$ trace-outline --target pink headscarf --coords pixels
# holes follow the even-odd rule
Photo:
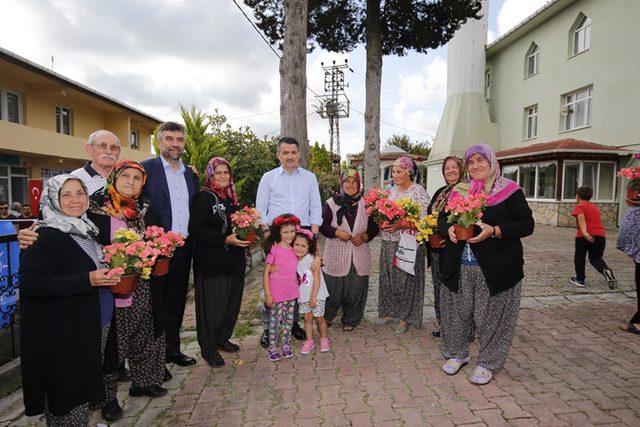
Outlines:
[[[450,194],[450,198],[457,194],[465,197],[479,193],[484,193],[487,197],[487,206],[493,206],[501,203],[514,193],[520,189],[519,185],[513,181],[501,176],[500,171],[500,167],[493,148],[487,144],[475,144],[466,151],[464,157],[465,165],[472,156],[476,154],[480,154],[488,161],[491,166],[490,175],[484,180],[478,180],[471,178],[470,173],[468,181],[458,183]]]
[[[208,163],[205,169],[206,177],[205,182],[203,186],[203,190],[214,193],[219,197],[225,199],[230,199],[233,204],[237,205],[238,203],[231,167],[228,161],[221,157],[213,157]],[[214,176],[215,168],[221,164],[226,165],[229,171],[229,184],[223,188],[218,186],[215,182]]]

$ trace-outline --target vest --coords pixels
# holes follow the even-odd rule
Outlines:
[[[345,242],[336,237],[326,240],[324,255],[324,261],[325,265],[323,271],[330,276],[339,277],[345,277],[349,272],[352,262],[358,276],[367,276],[370,274],[371,262],[371,254],[368,242],[356,247],[351,241]],[[337,223],[337,214],[338,206],[331,197],[326,203],[332,211],[333,217],[331,225],[335,228],[349,232],[353,235],[358,235],[367,231],[368,217],[366,213],[363,199],[359,199],[357,212],[353,230],[351,230],[347,220],[343,219],[341,227]]]

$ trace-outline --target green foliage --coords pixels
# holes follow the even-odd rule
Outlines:
[[[339,172],[334,169],[331,160],[331,155],[324,145],[320,146],[317,141],[310,149],[309,164],[309,170],[313,172],[317,178],[320,190],[321,200],[325,201],[333,195],[339,189]]]
[[[394,145],[408,152],[408,153],[426,156],[428,157],[430,152],[431,146],[427,141],[413,143],[408,135],[405,134],[401,135],[395,134],[386,140],[388,145]]]
[[[315,142],[313,146],[312,145],[310,149],[309,160],[309,169],[315,172],[318,171],[331,171],[332,169],[331,155],[324,145],[320,146],[318,142]]]
[[[211,158],[219,156],[225,157],[227,151],[227,147],[221,140],[218,134],[209,132],[210,127],[217,125],[215,120],[210,116],[192,106],[188,109],[180,105],[181,116],[186,129],[185,142],[185,148],[186,152],[182,159],[185,165],[193,165],[199,172],[200,183],[203,184],[205,179],[204,169]]]

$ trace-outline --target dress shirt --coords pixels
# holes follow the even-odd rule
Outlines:
[[[318,183],[315,175],[311,172],[299,167],[293,173],[288,173],[281,166],[264,174],[261,178],[257,193],[256,206],[262,217],[262,222],[269,224],[278,216],[285,213],[292,213],[299,218],[303,226],[322,225],[322,208]]]
[[[88,194],[89,196],[96,192],[104,187],[106,183],[106,179],[101,175],[97,172],[96,172],[88,161],[85,166],[77,169],[71,172],[71,174],[81,179],[87,188]]]
[[[179,162],[179,167],[177,171],[160,155],[165,173],[168,187],[171,207],[172,223],[171,230],[177,232],[182,233],[186,238],[188,235],[188,227],[190,214],[189,211],[189,196],[188,189],[185,177],[185,167],[181,160]]]

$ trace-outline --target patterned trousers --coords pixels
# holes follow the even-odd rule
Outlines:
[[[269,350],[273,352],[277,351],[278,347],[278,337],[279,327],[282,326],[282,348],[290,348],[291,338],[291,332],[294,320],[295,308],[297,300],[293,300],[276,302],[274,306],[270,311],[269,328]]]
[[[442,279],[440,269],[440,253],[435,250],[431,250],[430,254],[431,274],[434,293],[434,308],[438,325],[442,324],[441,323],[440,296],[440,289],[442,286]]]
[[[75,407],[65,414],[60,416],[55,416],[49,411],[47,398],[45,396],[45,402],[44,415],[47,426],[54,427],[66,427],[68,426],[73,427],[88,426],[90,417],[90,406],[88,402]]]
[[[332,321],[336,316],[339,309],[342,308],[341,323],[346,326],[357,326],[362,319],[367,298],[369,282],[369,276],[358,276],[353,263],[348,274],[343,277],[336,277],[323,273],[326,283],[329,296],[326,301],[325,318],[328,321]]]
[[[469,338],[475,322],[476,334],[479,341],[479,350],[478,365],[490,370],[495,373],[501,370],[506,360],[516,328],[519,313],[522,282],[518,282],[514,287],[493,296],[490,295],[485,279],[479,266],[461,265],[460,280],[458,292],[453,292],[443,285],[440,290],[441,302],[441,350],[444,358],[466,358],[469,354]]]

